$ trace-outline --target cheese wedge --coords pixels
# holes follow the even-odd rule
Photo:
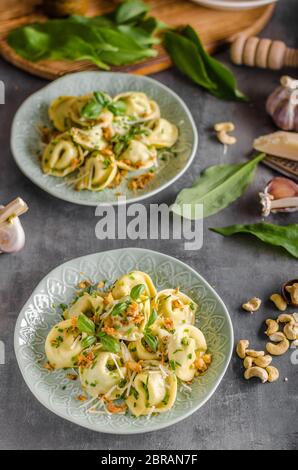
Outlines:
[[[277,132],[261,136],[254,140],[253,147],[254,149],[264,153],[278,157],[285,158],[291,160],[298,161],[298,133],[293,132],[277,131]]]

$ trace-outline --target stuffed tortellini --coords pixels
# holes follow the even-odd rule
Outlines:
[[[117,165],[113,157],[107,157],[103,155],[99,152],[93,152],[86,160],[84,164],[81,168],[77,183],[76,184],[76,188],[78,191],[83,190],[101,191],[112,183],[117,174]]]
[[[42,158],[42,169],[44,173],[59,177],[63,177],[73,172],[83,164],[84,160],[84,154],[82,149],[73,142],[69,133],[65,133],[51,140],[44,150]]]
[[[146,145],[142,142],[137,140],[131,140],[127,148],[121,155],[119,158],[118,164],[119,168],[130,171],[131,170],[151,168],[152,166],[156,165],[157,161],[157,152],[154,147],[150,147]]]
[[[160,117],[160,112],[158,104],[154,101],[149,99],[145,93],[139,92],[130,92],[117,95],[114,99],[116,102],[120,100],[124,102],[126,107],[126,114],[136,119],[141,120],[151,120],[156,119]]]
[[[89,318],[93,318],[95,316],[99,317],[103,310],[104,306],[103,301],[103,297],[99,295],[91,295],[85,291],[70,307],[63,311],[63,315],[65,319],[79,316],[82,313]]]
[[[112,296],[116,299],[130,295],[131,291],[135,286],[140,285],[144,285],[144,290],[141,295],[146,295],[150,298],[156,296],[156,289],[150,276],[144,272],[138,271],[133,271],[119,278],[115,283],[112,288]]]
[[[198,352],[205,352],[207,348],[206,340],[203,334],[199,329],[192,325],[182,325],[177,327],[174,334],[170,338],[168,344],[168,355],[170,363],[175,370],[177,377],[182,380],[188,382],[192,380],[196,372],[195,363]]]
[[[101,125],[96,125],[87,130],[80,129],[75,127],[71,128],[70,133],[74,142],[82,147],[83,149],[92,151],[93,150],[102,150],[108,146],[107,142],[103,136],[103,131]]]
[[[175,327],[182,324],[194,324],[195,320],[195,316],[197,309],[197,304],[189,297],[178,289],[166,289],[159,292],[156,297],[155,301],[158,312],[162,317],[171,319]]]
[[[147,415],[153,413],[162,413],[168,411],[173,405],[175,401],[177,392],[177,380],[175,375],[169,372],[166,376],[160,371],[149,371],[151,370],[142,372],[135,377],[129,396],[126,400],[128,407],[132,414],[136,416]]]
[[[161,118],[154,121],[151,132],[147,138],[146,136],[146,142],[151,145],[155,146],[157,148],[169,148],[173,146],[176,142],[178,138],[178,130],[176,126],[165,119]]]
[[[81,341],[82,335],[80,331],[73,323],[70,318],[59,323],[53,327],[46,338],[45,347],[45,352],[50,365],[54,369],[67,368],[72,367],[75,365],[78,355],[82,352],[83,348]]]
[[[112,387],[116,385],[125,378],[126,372],[126,368],[122,366],[120,356],[109,352],[97,352],[93,361],[88,367],[79,367],[79,374],[83,389],[87,391],[89,395],[94,397],[105,394],[110,391]]]
[[[73,96],[60,96],[53,101],[50,106],[48,111],[49,117],[53,124],[57,130],[63,132],[67,130],[71,124],[70,111],[71,105],[76,98]]]

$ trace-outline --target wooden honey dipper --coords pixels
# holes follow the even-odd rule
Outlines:
[[[282,41],[260,38],[252,36],[248,38],[246,34],[239,34],[235,39],[231,46],[230,55],[232,62],[238,65],[254,66],[262,68],[267,68],[275,70],[279,70],[283,67],[298,67],[298,49],[290,48]]]

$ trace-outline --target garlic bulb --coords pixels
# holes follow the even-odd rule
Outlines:
[[[283,76],[280,81],[281,85],[267,98],[266,109],[268,113],[273,119],[276,125],[281,129],[298,131],[298,81],[287,76]]]
[[[298,210],[298,186],[295,182],[290,179],[283,177],[276,177],[269,182],[263,192],[259,194],[262,207],[262,215],[267,216],[272,212],[290,212]]]
[[[22,226],[18,216],[22,214],[28,210],[28,206],[21,198],[17,198],[6,206],[0,206],[0,252],[11,253],[16,252],[22,249],[25,243],[25,234]]]

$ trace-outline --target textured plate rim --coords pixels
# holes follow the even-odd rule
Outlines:
[[[229,366],[232,354],[234,342],[234,334],[232,322],[227,307],[219,295],[211,285],[194,269],[182,261],[164,253],[148,249],[129,247],[131,248],[122,248],[92,253],[71,259],[55,267],[43,277],[30,295],[28,299],[21,309],[16,322],[14,333],[14,349],[19,369],[24,380],[27,386],[35,398],[48,410],[58,416],[74,424],[90,430],[106,434],[123,435],[133,435],[156,431],[166,428],[186,419],[197,411],[210,399],[217,389],[221,382]],[[70,418],[65,416],[57,410],[52,409],[45,403],[41,397],[36,394],[31,383],[27,378],[24,371],[19,353],[19,347],[18,343],[20,324],[23,318],[23,312],[29,303],[31,298],[39,289],[45,278],[51,275],[55,270],[75,261],[83,260],[87,256],[95,256],[102,253],[115,253],[125,251],[137,251],[155,255],[160,255],[172,262],[174,261],[193,273],[196,276],[208,287],[213,295],[221,305],[225,314],[230,337],[229,352],[225,360],[225,364],[221,373],[218,377],[212,389],[200,404],[186,411],[184,415],[172,419],[167,422],[154,425],[143,430],[142,429],[125,431],[104,430],[96,428],[96,426],[82,424],[77,422]]]
[[[191,153],[185,165],[174,177],[162,184],[157,188],[143,195],[130,198],[125,201],[108,201],[104,202],[88,201],[74,201],[71,196],[65,196],[57,195],[54,189],[44,188],[38,177],[32,176],[30,170],[28,172],[22,165],[22,158],[18,157],[19,153],[15,146],[15,136],[17,132],[17,123],[20,113],[28,104],[33,97],[43,94],[44,90],[51,87],[58,82],[67,81],[69,77],[87,75],[107,75],[107,74],[120,76],[127,76],[127,73],[94,71],[85,71],[65,75],[55,80],[46,85],[26,98],[17,110],[14,116],[11,129],[11,137],[10,142],[11,150],[15,163],[23,174],[32,182],[44,191],[58,199],[66,201],[74,204],[92,207],[99,206],[115,206],[139,202],[150,197],[152,197],[170,186],[182,176],[187,170],[193,161],[198,148],[198,133],[196,125],[192,115],[188,107],[182,99],[175,92],[165,85],[157,80],[150,77],[131,74],[136,80],[146,81],[161,89],[162,91],[171,95],[180,105],[186,114],[193,132],[193,140]]]

